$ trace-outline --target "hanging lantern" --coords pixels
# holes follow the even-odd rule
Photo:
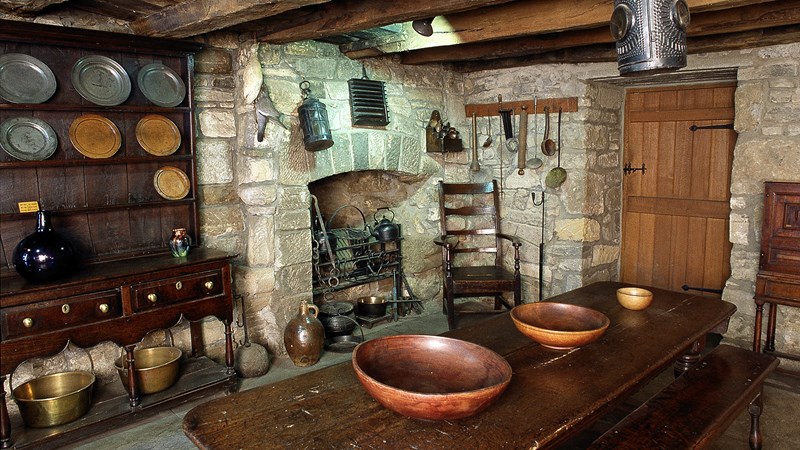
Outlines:
[[[679,69],[686,66],[686,32],[690,19],[689,9],[685,0],[616,0],[610,23],[611,33],[616,42],[618,68],[621,75],[628,75],[644,72],[652,73]]]
[[[304,80],[300,85],[303,101],[302,105],[298,108],[298,112],[300,123],[304,136],[304,145],[307,151],[317,151],[329,148],[334,144],[330,129],[326,106],[321,102],[315,98],[310,96],[310,86],[309,82]]]

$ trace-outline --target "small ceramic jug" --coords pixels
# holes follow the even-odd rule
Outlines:
[[[184,257],[188,254],[192,241],[185,228],[178,228],[173,230],[169,243],[172,255],[176,257]]]
[[[289,321],[284,330],[284,342],[288,355],[296,366],[303,367],[312,366],[318,362],[323,351],[325,336],[323,324],[317,317],[318,313],[318,309],[315,305],[307,303],[304,301],[300,303],[300,309],[298,315]]]

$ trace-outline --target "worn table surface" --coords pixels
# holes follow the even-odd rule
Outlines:
[[[729,318],[736,310],[732,304],[719,300],[654,289],[654,302],[644,311],[627,311],[616,302],[615,292],[621,283],[600,282],[554,297],[548,300],[584,305],[604,312],[611,320],[611,326],[600,340],[569,352],[547,349],[529,340],[516,330],[508,314],[503,314],[472,326],[451,331],[444,335],[484,345],[505,357],[514,369],[513,378],[507,390],[492,406],[475,416],[455,421],[425,421],[406,418],[383,407],[370,397],[359,383],[349,362],[207,402],[189,411],[184,420],[184,431],[198,447],[212,449],[249,448],[374,448],[451,449],[541,448],[556,445],[573,436],[605,412],[615,401],[620,400],[657,375],[715,326]]]

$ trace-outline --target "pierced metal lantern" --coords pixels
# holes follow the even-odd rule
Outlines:
[[[642,72],[652,73],[679,69],[686,66],[686,30],[690,21],[689,9],[685,0],[616,0],[610,23],[611,33],[616,42],[618,68],[621,75],[630,75]]]
[[[307,151],[317,151],[329,148],[334,144],[331,133],[327,112],[326,105],[315,98],[310,96],[310,85],[308,81],[303,81],[300,85],[303,101],[302,105],[298,108],[298,112],[300,123],[304,136],[304,145]]]

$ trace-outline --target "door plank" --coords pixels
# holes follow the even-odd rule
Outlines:
[[[707,217],[723,219],[728,219],[730,211],[728,200],[721,201],[686,199],[666,197],[629,196],[627,204],[629,212],[670,215],[675,216],[702,217]]]

